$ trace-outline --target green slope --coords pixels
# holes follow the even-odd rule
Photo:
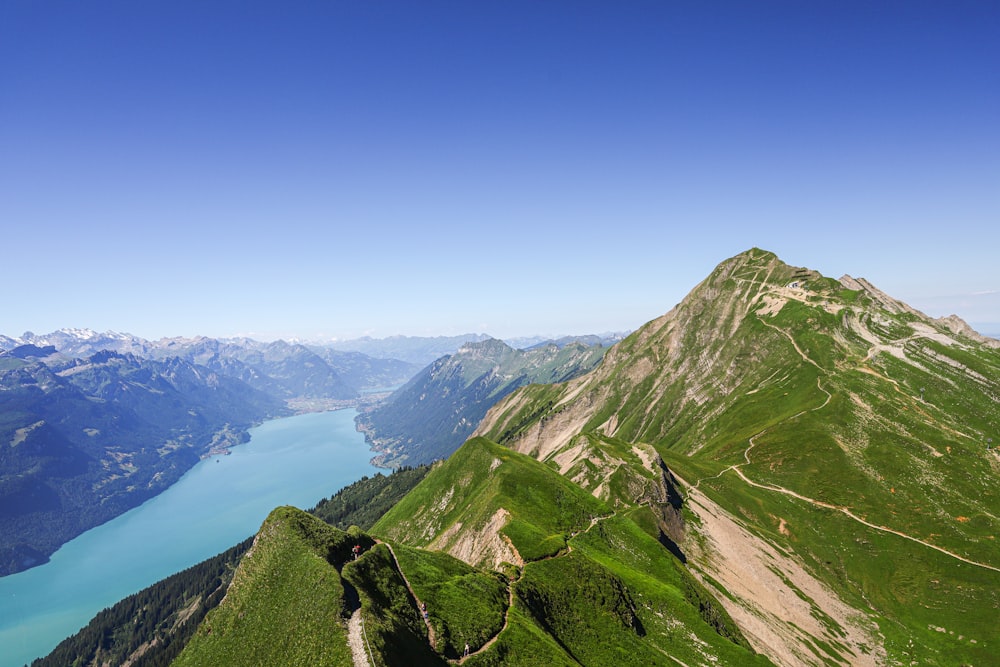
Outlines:
[[[396,544],[401,567],[419,596],[432,600],[430,616],[437,633],[437,650],[449,657],[467,640],[474,652],[468,665],[585,664],[657,665],[672,656],[684,661],[722,660],[724,664],[771,664],[761,656],[755,656],[731,619],[664,545],[657,519],[649,508],[615,510],[546,465],[481,438],[471,440],[432,472],[374,526],[373,531],[411,545],[445,550],[486,567],[497,566],[503,575],[492,575],[461,565],[447,556]],[[481,633],[497,626],[500,602],[507,606],[494,643],[466,628],[470,615],[478,620],[474,627]],[[468,544],[484,545],[497,538],[497,552],[470,551]],[[470,597],[481,607],[469,612]],[[507,595],[500,595],[498,585],[507,585]],[[442,636],[458,638],[450,644],[441,641]],[[475,593],[461,594],[458,584]]]
[[[273,511],[262,526],[251,550],[243,559],[222,603],[208,615],[173,665],[275,665],[330,666],[351,664],[344,621],[347,610],[344,585],[337,569],[350,558],[352,547],[361,537],[331,527],[296,508],[282,507]]]
[[[483,541],[499,532],[511,547],[516,558],[531,560],[553,555],[565,548],[568,534],[585,526],[592,518],[608,512],[604,504],[556,472],[532,459],[480,438],[469,441],[443,464],[433,469],[423,481],[375,524],[372,532],[416,546],[429,546],[462,554],[465,543]],[[497,551],[484,550],[478,558],[469,558],[476,565],[490,563]]]
[[[862,280],[833,280],[806,269],[787,266],[770,253],[754,249],[723,263],[672,312],[651,322],[611,350],[598,370],[564,386],[526,388],[496,405],[477,432],[554,464],[581,433],[595,442],[619,441],[652,445],[676,474],[759,537],[788,555],[875,626],[886,661],[931,664],[989,664],[1000,643],[995,611],[1000,607],[1000,494],[996,486],[1000,457],[986,448],[987,440],[1000,429],[1000,351],[954,320],[933,320],[882,293]],[[698,542],[713,539],[690,520],[683,549],[700,555],[693,564],[707,582],[720,561]],[[825,659],[851,660],[851,648],[801,639],[798,646],[819,665]],[[755,600],[733,600],[732,608],[750,609]],[[716,593],[724,600],[733,593],[720,584]]]

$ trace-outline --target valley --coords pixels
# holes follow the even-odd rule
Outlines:
[[[137,508],[87,532],[63,546],[47,564],[0,579],[0,643],[4,648],[0,661],[1,667],[18,667],[51,651],[60,641],[83,626],[97,612],[155,582],[251,537],[274,506],[291,503],[309,507],[333,489],[378,472],[369,462],[371,453],[353,427],[354,411],[310,414],[270,421],[252,430],[249,443],[234,448],[231,457],[203,460],[166,491]]]

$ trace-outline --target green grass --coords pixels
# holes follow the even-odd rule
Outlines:
[[[443,660],[430,649],[427,631],[415,602],[393,562],[392,557],[386,545],[377,545],[365,553],[361,558],[346,565],[343,570],[344,579],[354,586],[359,596],[368,639],[378,667],[385,665],[408,665],[419,666],[444,664]]]
[[[513,520],[502,530],[523,558],[529,560],[553,554],[565,546],[565,535],[586,525],[591,518],[608,512],[603,503],[547,466],[529,457],[514,452],[482,438],[469,441],[444,463],[430,472],[416,488],[375,524],[372,532],[416,546],[425,546],[437,535],[452,526],[462,525],[461,533],[468,534],[485,526],[501,509],[509,513]]]
[[[282,665],[307,667],[351,664],[344,623],[344,588],[337,571],[325,558],[331,547],[349,541],[350,537],[297,510],[288,507],[275,509],[265,523],[251,553],[244,558],[223,602],[207,616],[182,653],[172,664],[180,667],[230,665]]]
[[[510,612],[508,624],[495,643],[484,652],[468,659],[463,665],[467,667],[579,667],[580,663],[573,659],[557,641],[536,624],[528,614],[519,606],[515,606]]]
[[[393,545],[399,565],[420,601],[427,604],[429,618],[435,631],[437,641],[435,648],[440,654],[452,657],[460,656],[467,641],[474,652],[503,628],[508,599],[506,578],[498,573],[478,570],[444,553],[412,548],[401,545]]]

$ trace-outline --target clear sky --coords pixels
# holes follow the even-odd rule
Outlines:
[[[852,0],[768,1],[424,1],[0,0],[0,334],[79,327],[161,336],[337,337],[487,333],[500,337],[594,333],[632,329],[668,311],[721,261],[755,245],[832,277],[860,276],[934,317],[956,313],[985,333],[1000,330],[1000,4],[990,1]]]

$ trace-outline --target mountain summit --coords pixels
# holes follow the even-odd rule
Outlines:
[[[525,388],[495,405],[475,433],[546,462],[603,498],[613,493],[604,480],[628,460],[607,456],[609,446],[653,447],[679,481],[687,518],[680,543],[691,569],[717,596],[757,650],[781,664],[818,664],[828,659],[850,664],[879,664],[916,657],[923,664],[952,664],[964,654],[972,664],[984,663],[984,644],[1000,642],[995,616],[1000,585],[998,454],[990,445],[999,428],[1000,358],[996,346],[953,317],[936,321],[881,292],[862,279],[829,279],[812,270],[785,265],[773,254],[755,248],[723,262],[676,307],[612,348],[596,371],[562,385]]]

